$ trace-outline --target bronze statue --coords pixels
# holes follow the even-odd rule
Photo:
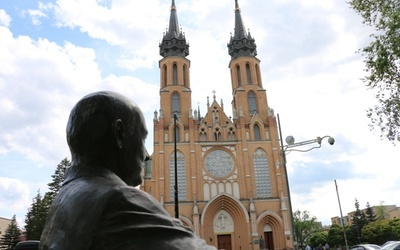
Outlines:
[[[147,134],[144,117],[139,107],[120,94],[109,92],[97,92],[88,95],[81,99],[71,111],[67,127],[67,139],[72,158],[72,165],[67,171],[66,179],[51,206],[47,220],[40,242],[40,249],[73,250],[94,250],[165,249],[215,249],[208,246],[189,229],[185,228],[179,220],[172,218],[158,202],[150,195],[134,187],[140,185],[142,180],[140,173],[145,160],[148,156],[144,144]]]

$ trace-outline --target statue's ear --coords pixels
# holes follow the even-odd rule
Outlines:
[[[125,136],[125,126],[122,120],[120,119],[118,119],[114,121],[113,126],[114,138],[116,142],[118,148],[121,149],[122,149],[123,145],[123,140]]]

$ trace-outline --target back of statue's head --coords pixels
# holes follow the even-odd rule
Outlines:
[[[113,149],[113,134],[112,127],[114,122],[119,119],[123,121],[127,126],[127,132],[133,133],[136,124],[141,122],[141,112],[135,104],[125,97],[119,94],[112,92],[95,92],[84,97],[77,103],[71,111],[67,127],[67,140],[71,151],[72,157],[77,156],[87,158],[93,158],[104,157],[103,153],[107,153]]]

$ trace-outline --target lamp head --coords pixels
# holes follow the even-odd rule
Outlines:
[[[332,137],[330,137],[328,138],[328,142],[330,145],[334,145],[335,141],[336,140]]]
[[[294,137],[292,136],[287,136],[285,140],[288,145],[293,145],[295,141]]]

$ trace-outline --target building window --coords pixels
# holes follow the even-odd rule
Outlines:
[[[184,65],[183,68],[183,82],[184,86],[187,86],[187,81],[186,74],[187,76],[186,70],[187,72],[186,67],[186,65]]]
[[[171,109],[172,115],[175,113],[178,115],[180,114],[180,98],[178,94],[179,93],[174,93],[172,96],[172,111]]]
[[[206,141],[207,139],[207,134],[204,128],[201,128],[199,138],[200,141]]]
[[[163,68],[164,70],[163,74],[165,75],[163,75],[164,79],[163,77],[164,82],[164,86],[167,86],[167,67],[165,64]]]
[[[178,150],[177,155],[177,168],[178,190],[178,200],[186,200],[186,177],[185,162],[184,155],[180,152]],[[170,165],[169,163],[170,171],[170,200],[173,201],[175,196],[175,188],[174,190],[175,182],[175,157],[174,152],[173,152],[170,157]]]
[[[148,160],[144,162],[145,164],[145,169],[144,178],[147,179],[151,179],[152,173],[152,160]]]
[[[216,130],[214,132],[214,137],[215,141],[220,141],[221,139],[221,133],[219,129],[220,128],[216,128]]]
[[[232,127],[230,127],[228,133],[228,140],[235,140],[236,139],[235,136],[235,132]]]
[[[246,64],[246,72],[247,80],[247,84],[251,84],[252,82],[250,67],[250,65],[248,64]]]
[[[248,96],[248,100],[249,114],[253,114],[256,113],[257,109],[256,104],[256,98],[253,92],[249,92]]]
[[[254,140],[261,140],[260,131],[260,129],[258,125],[256,123],[253,128],[254,132]]]
[[[237,76],[238,86],[241,86],[242,84],[241,78],[241,74],[239,65],[236,66]]]
[[[271,197],[272,195],[271,184],[269,168],[268,161],[268,157],[265,151],[261,149],[257,149],[254,154],[253,156],[254,174],[256,185],[256,193],[258,198],[262,198]]]
[[[175,128],[174,135],[173,135],[175,139],[175,134],[176,136],[176,141],[179,142],[180,142],[180,130],[179,126],[175,126]]]
[[[173,66],[173,85],[177,85],[178,83],[178,79],[177,66],[175,63]]]

